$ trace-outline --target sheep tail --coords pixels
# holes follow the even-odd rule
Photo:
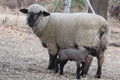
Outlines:
[[[103,50],[103,51],[107,48],[108,42],[109,30],[107,26],[106,24],[106,26],[102,26],[99,31],[99,35],[100,43],[99,48]]]

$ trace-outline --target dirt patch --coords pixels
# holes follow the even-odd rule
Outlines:
[[[16,21],[13,21],[8,24],[9,21],[8,21],[3,24],[1,22],[0,31],[0,80],[71,80],[75,79],[76,66],[75,62],[67,62],[69,63],[65,65],[64,73],[65,72],[63,76],[58,75],[60,74],[55,74],[46,70],[46,69],[48,65],[48,58],[49,60],[47,49],[43,48],[40,41],[38,37],[37,37],[33,34],[31,29],[24,23],[25,20],[22,21],[20,18],[21,21],[20,22],[18,21],[19,24],[13,23]],[[112,33],[111,32],[110,43],[111,44],[108,48],[105,54],[105,63],[104,63],[102,72],[103,72],[102,78],[98,80],[120,80],[120,43],[119,45],[120,39],[120,26],[119,22],[115,21],[112,21],[112,19],[109,20],[110,24]],[[87,78],[81,79],[84,80],[96,80],[98,79],[94,78],[96,72],[97,66],[97,61],[95,57],[94,60],[92,64],[91,65]],[[11,21],[10,18],[9,20]],[[12,19],[15,20],[17,19]]]

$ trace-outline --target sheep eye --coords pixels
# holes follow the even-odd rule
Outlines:
[[[42,14],[41,10],[39,13],[37,13],[38,16],[42,15]]]

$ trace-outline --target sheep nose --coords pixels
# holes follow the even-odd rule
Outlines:
[[[34,23],[32,21],[28,21],[27,24],[31,27],[33,27]]]
[[[27,23],[30,27],[33,27],[34,25],[34,19],[30,18],[28,18]]]
[[[33,24],[27,24],[31,27],[33,27]]]

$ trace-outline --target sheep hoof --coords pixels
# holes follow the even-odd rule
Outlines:
[[[63,73],[60,73],[60,75],[63,75]]]
[[[48,68],[50,70],[54,70],[54,67],[51,65],[49,65]]]
[[[53,73],[55,71],[47,69],[46,68],[46,72],[49,73]]]
[[[82,78],[77,76],[76,79],[79,80]]]
[[[85,78],[86,78],[86,74],[83,74],[82,77]]]
[[[63,72],[60,72],[60,75],[63,75]]]
[[[101,78],[101,75],[95,75],[95,78]]]
[[[58,73],[58,70],[54,70],[54,73]]]

